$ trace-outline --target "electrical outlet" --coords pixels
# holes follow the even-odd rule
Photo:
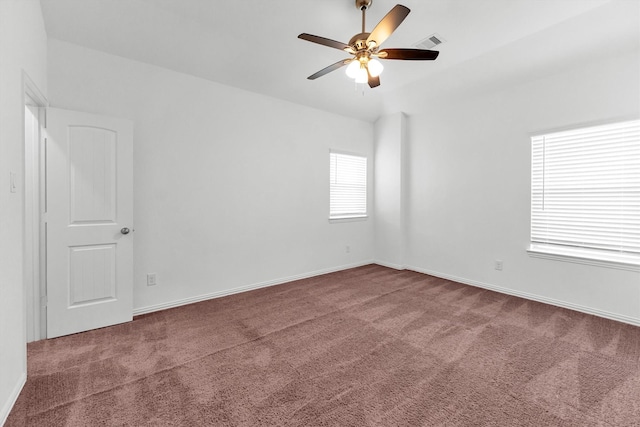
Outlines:
[[[345,248],[345,252],[348,253],[350,253],[350,247],[348,244]]]
[[[495,260],[495,262],[494,266],[495,270],[503,271],[503,261],[501,260]]]
[[[148,274],[147,275],[147,286],[154,286],[157,284],[157,280],[156,273],[150,273]]]

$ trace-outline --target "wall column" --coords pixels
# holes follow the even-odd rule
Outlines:
[[[375,141],[374,146],[374,180],[375,184],[374,193],[375,231],[375,260],[379,264],[398,269],[403,269],[405,265],[405,214],[406,192],[405,178],[406,170],[406,134],[405,129],[406,117],[404,113],[399,112],[380,117],[375,123],[374,128]]]

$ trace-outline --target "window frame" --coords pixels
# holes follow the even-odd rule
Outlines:
[[[530,179],[530,214],[529,245],[526,252],[532,257],[612,268],[634,271],[640,271],[640,255],[628,252],[619,252],[578,247],[565,246],[558,244],[537,242],[533,240],[533,234],[532,230],[534,222],[533,218],[534,210],[533,202],[534,192],[534,159],[533,154],[534,140],[544,136],[551,136],[556,134],[574,131],[578,132],[586,129],[612,125],[613,126],[628,123],[637,125],[640,121],[638,118],[626,118],[620,120],[579,125],[568,128],[552,130],[529,135],[531,160]]]
[[[328,212],[328,219],[329,223],[339,223],[361,221],[367,220],[369,216],[369,193],[370,189],[369,180],[369,159],[367,155],[360,153],[345,151],[343,150],[329,149],[329,189]],[[331,207],[332,195],[331,170],[332,157],[333,154],[340,156],[340,155],[356,157],[364,159],[365,163],[365,179],[364,184],[365,196],[364,194],[365,209],[365,213],[354,213],[339,215],[332,215]]]

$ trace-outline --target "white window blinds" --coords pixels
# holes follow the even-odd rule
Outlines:
[[[536,136],[532,138],[532,165],[531,240],[533,244],[553,245],[568,248],[580,248],[605,254],[618,253],[640,261],[640,121],[632,121]]]
[[[367,161],[366,157],[359,156],[334,152],[330,152],[330,218],[338,218],[361,217],[366,216],[367,212]]]

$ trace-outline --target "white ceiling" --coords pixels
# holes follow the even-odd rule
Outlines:
[[[423,80],[434,85],[443,76],[456,74],[466,64],[478,63],[478,58],[493,58],[496,52],[503,53],[498,62],[484,63],[484,71],[465,77],[465,86],[472,85],[477,74],[479,84],[529,69],[528,56],[548,68],[571,59],[572,54],[584,56],[595,55],[606,56],[602,49],[614,49],[621,45],[637,50],[640,15],[637,0],[401,0],[412,12],[395,33],[385,42],[384,47],[408,47],[436,32],[447,41],[437,48],[441,53],[437,61],[385,61],[381,87],[356,91],[353,82],[338,70],[314,81],[306,80],[307,76],[347,56],[340,51],[297,39],[298,34],[305,32],[344,42],[360,31],[361,17],[352,0],[273,0],[269,1],[205,0],[41,0],[46,29],[49,37],[189,74],[220,83],[344,115],[372,121],[384,111],[387,98],[403,87]],[[375,0],[367,15],[367,32],[396,4],[396,0]],[[530,55],[517,48],[520,44],[532,50]]]

